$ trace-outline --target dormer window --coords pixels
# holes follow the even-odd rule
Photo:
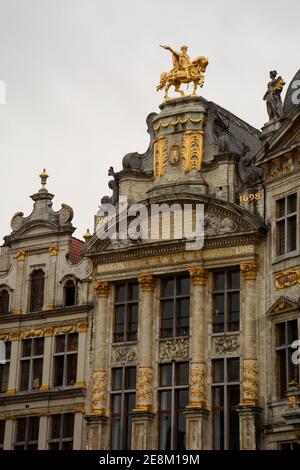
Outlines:
[[[76,296],[76,285],[74,281],[73,280],[69,280],[65,282],[64,287],[64,305],[67,307],[76,305],[77,301]]]
[[[297,249],[297,195],[296,193],[283,198],[276,201],[276,251],[277,257],[294,251]]]
[[[8,314],[9,312],[9,293],[7,289],[2,289],[0,292],[0,314]]]
[[[39,311],[43,309],[44,299],[45,274],[43,270],[39,269],[32,271],[31,278],[30,301],[30,311],[33,312]]]

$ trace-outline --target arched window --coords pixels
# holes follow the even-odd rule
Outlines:
[[[66,307],[69,306],[73,306],[77,303],[76,300],[76,286],[74,281],[73,280],[69,280],[65,282],[64,287],[64,304]]]
[[[4,289],[0,291],[0,314],[8,314],[9,312],[9,293],[7,289]]]
[[[34,271],[33,271],[31,275],[31,280],[30,303],[30,311],[33,312],[37,311],[42,310],[44,301],[44,293],[45,275],[43,271],[44,270],[39,269]]]

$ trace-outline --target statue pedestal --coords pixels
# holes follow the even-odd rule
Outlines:
[[[262,129],[261,127],[262,133],[262,134],[260,138],[262,141],[263,142],[269,138],[271,137],[271,135],[281,127],[282,121],[281,119],[274,119],[263,125]]]

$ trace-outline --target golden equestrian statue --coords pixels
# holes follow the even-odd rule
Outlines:
[[[204,83],[204,75],[208,62],[208,58],[203,56],[198,56],[195,60],[191,61],[187,53],[188,46],[183,45],[180,52],[175,51],[169,46],[160,45],[160,47],[164,48],[172,53],[173,69],[169,72],[162,73],[160,77],[160,82],[156,89],[158,91],[164,88],[165,92],[164,97],[165,100],[169,100],[168,91],[171,86],[175,86],[175,91],[179,93],[181,96],[185,96],[184,92],[180,88],[181,84],[193,82],[194,86],[192,96],[196,96],[197,86],[203,87]]]

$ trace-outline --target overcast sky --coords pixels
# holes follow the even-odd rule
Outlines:
[[[276,68],[288,83],[299,68],[299,22],[300,4],[299,0],[153,0],[0,0],[0,79],[6,83],[6,105],[0,105],[0,151],[1,159],[0,182],[0,237],[10,233],[10,219],[15,212],[21,211],[28,216],[33,205],[29,195],[39,189],[38,175],[44,166],[50,175],[47,189],[55,194],[54,209],[58,211],[61,203],[71,204],[75,212],[74,225],[78,228],[74,235],[80,238],[87,227],[93,228],[93,218],[101,197],[109,193],[107,170],[111,164],[116,171],[122,169],[122,156],[131,151],[144,152],[148,145],[145,118],[151,111],[157,111],[163,95],[155,90],[161,72],[171,68],[171,55],[160,48],[158,44],[167,44],[178,50],[183,43],[188,45],[191,59],[201,54],[209,57],[204,89],[200,90],[204,97],[221,105],[259,129],[268,120],[263,97],[270,70]]]

